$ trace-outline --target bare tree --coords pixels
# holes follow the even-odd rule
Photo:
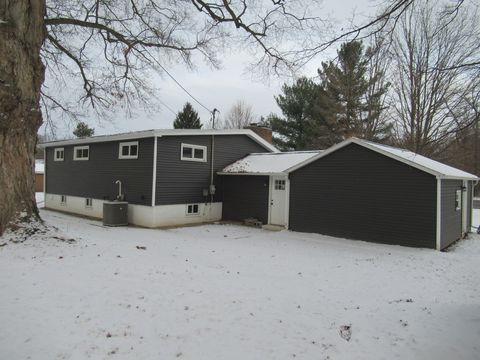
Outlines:
[[[468,74],[468,67],[461,67],[480,51],[478,19],[475,8],[458,8],[454,16],[449,16],[451,9],[428,2],[417,2],[408,8],[399,20],[390,49],[392,61],[391,72],[391,81],[393,88],[393,116],[396,122],[396,131],[399,143],[416,152],[434,156],[439,153],[454,133],[463,128],[471,125],[473,121],[459,122],[456,113],[461,107],[473,83]]]
[[[454,138],[449,142],[444,153],[445,161],[454,166],[475,174],[480,176],[480,132],[479,128],[480,124],[480,82],[477,81],[476,84],[466,96],[465,100],[460,108],[456,110],[455,116],[461,124],[469,124],[473,122],[472,126],[461,128],[454,134]]]
[[[227,129],[241,129],[249,125],[255,121],[255,117],[254,115],[252,106],[241,100],[235,103],[226,114],[224,118],[221,122],[217,128],[221,127]]]

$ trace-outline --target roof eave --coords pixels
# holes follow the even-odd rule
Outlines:
[[[442,180],[457,180],[474,181],[479,181],[480,179],[480,178],[476,177],[466,177],[450,176],[441,174],[437,176],[437,179]]]
[[[217,175],[237,176],[277,176],[288,175],[284,172],[234,172],[236,173],[228,172],[217,172]]]
[[[41,148],[60,146],[64,146],[80,144],[85,144],[103,142],[117,141],[153,137],[173,136],[216,135],[245,135],[249,137],[269,151],[276,153],[280,152],[277,148],[268,142],[253,131],[249,129],[227,130],[205,130],[203,133],[199,131],[184,131],[175,133],[175,129],[169,130],[148,130],[129,133],[106,135],[102,135],[85,138],[61,140],[43,143],[38,145]]]

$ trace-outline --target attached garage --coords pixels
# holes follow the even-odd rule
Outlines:
[[[406,246],[431,248],[440,250],[445,248],[470,231],[472,202],[470,189],[478,177],[409,151],[357,139],[349,139],[302,163],[289,170],[290,192],[289,229],[296,231],[318,233],[339,237]]]
[[[321,153],[320,151],[300,151],[298,152],[270,153],[257,153],[251,154],[228,166],[218,173],[222,177],[223,194],[222,219],[227,220],[242,221],[249,218],[254,218],[265,224],[288,227],[288,205],[289,199],[288,186],[288,174],[286,170],[311,158]]]
[[[242,220],[248,217],[256,217],[264,223],[279,225],[294,231],[318,233],[338,237],[390,244],[437,249],[444,249],[470,231],[472,211],[472,189],[478,177],[409,151],[352,138],[324,151],[265,154],[252,154],[230,165],[221,172],[224,186],[223,219],[228,220]]]

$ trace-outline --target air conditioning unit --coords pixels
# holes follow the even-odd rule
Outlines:
[[[128,202],[118,201],[113,201],[109,202],[103,202],[103,225],[108,226],[124,226],[128,225]]]

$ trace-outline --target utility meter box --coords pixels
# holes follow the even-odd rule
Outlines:
[[[103,225],[110,226],[124,226],[128,225],[128,202],[116,201],[109,202],[103,202]]]

